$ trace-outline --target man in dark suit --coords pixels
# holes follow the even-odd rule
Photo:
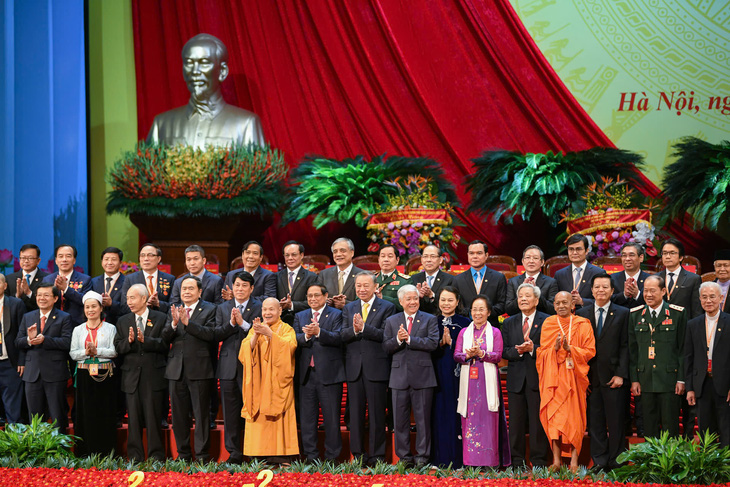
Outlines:
[[[420,301],[420,310],[434,315],[438,314],[438,305],[437,298],[441,289],[452,284],[453,279],[452,275],[440,269],[443,262],[442,250],[438,247],[434,245],[428,245],[422,250],[421,261],[424,270],[416,274],[411,277],[412,284],[416,286],[419,291]]]
[[[558,291],[557,282],[552,278],[541,273],[542,266],[544,265],[544,254],[540,247],[533,245],[529,245],[523,252],[522,262],[525,272],[510,279],[507,284],[506,305],[506,312],[510,315],[514,315],[520,312],[518,301],[517,292],[518,288],[524,283],[532,284],[536,286],[540,289],[539,302],[536,309],[541,312],[549,314],[555,314],[553,303],[554,298]]]
[[[71,317],[72,322],[74,326],[82,323],[86,321],[82,300],[83,296],[91,287],[91,277],[78,271],[74,267],[76,262],[77,252],[76,247],[69,245],[63,244],[56,247],[55,252],[55,261],[58,271],[48,275],[43,278],[43,283],[49,283],[56,287],[60,294],[59,302],[56,306],[61,310],[67,312]]]
[[[577,233],[572,235],[566,240],[566,244],[568,255],[571,265],[557,271],[555,275],[559,291],[565,291],[571,293],[574,305],[576,310],[583,306],[590,306],[593,301],[591,286],[591,280],[594,275],[604,273],[603,269],[588,263],[586,259],[589,245],[588,238],[581,234]]]
[[[162,255],[162,251],[160,247],[154,244],[144,244],[140,250],[139,259],[141,270],[125,276],[125,280],[122,289],[122,302],[125,307],[123,311],[129,312],[126,306],[126,299],[127,293],[130,287],[135,284],[142,284],[146,286],[150,295],[148,302],[148,306],[153,310],[159,311],[167,314],[170,309],[170,301],[172,287],[175,280],[175,276],[163,272],[158,269]]]
[[[335,240],[331,247],[334,261],[336,265],[333,267],[324,269],[318,274],[317,283],[322,284],[327,288],[330,293],[330,297],[328,301],[328,305],[341,309],[347,304],[357,299],[357,295],[355,287],[355,276],[363,271],[362,269],[355,267],[352,263],[355,248],[353,242],[349,239],[343,237]]]
[[[212,331],[207,327],[193,323],[188,325],[188,332],[202,338],[218,342],[222,341],[216,375],[220,381],[221,399],[223,411],[224,431],[224,445],[229,454],[228,463],[241,464],[244,459],[242,451],[242,437],[244,422],[241,416],[243,370],[238,358],[241,343],[248,333],[255,318],[261,318],[261,303],[250,298],[254,288],[254,278],[245,271],[237,273],[232,290],[233,298],[219,305],[216,312],[216,326]]]
[[[479,295],[487,296],[492,307],[492,312],[489,318],[491,324],[499,328],[498,317],[503,314],[505,310],[507,282],[505,276],[500,272],[491,269],[486,266],[488,255],[488,249],[487,244],[476,239],[468,245],[468,260],[471,268],[455,277],[453,283],[460,293],[463,306],[467,309],[471,309],[472,301]]]
[[[364,454],[365,426],[365,413],[367,408],[369,419],[369,456],[366,463],[371,464],[385,460],[386,434],[385,430],[386,396],[390,370],[390,362],[389,357],[382,347],[385,320],[395,313],[395,305],[375,296],[376,287],[374,273],[362,270],[355,279],[355,288],[359,299],[346,305],[343,311],[341,337],[346,347],[345,360],[345,368],[347,376],[347,392],[350,409],[350,450],[353,456],[362,458]]]
[[[121,264],[123,257],[123,252],[119,249],[115,247],[108,247],[102,251],[101,259],[101,263],[104,273],[91,279],[91,283],[90,288],[101,295],[103,300],[102,304],[105,314],[104,321],[115,325],[117,320],[122,313],[122,288],[124,283],[125,277],[120,271]]]
[[[703,314],[699,299],[699,290],[702,280],[700,276],[685,269],[681,266],[685,253],[683,244],[676,238],[668,238],[661,247],[661,255],[665,270],[659,274],[665,281],[667,289],[664,299],[671,304],[675,304],[685,308],[685,313],[688,320]]]
[[[21,322],[26,309],[21,299],[11,296],[4,295],[7,286],[6,277],[0,272],[0,399],[4,408],[6,418],[8,423],[18,423],[21,419],[22,398],[24,390],[20,374],[21,368],[18,364],[18,350],[15,344]]]
[[[715,252],[714,268],[716,276],[715,282],[720,286],[722,294],[720,309],[726,313],[730,313],[730,300],[727,299],[730,288],[730,249],[722,249]]]
[[[67,425],[66,405],[66,382],[71,377],[67,365],[73,327],[70,315],[53,307],[59,299],[59,291],[50,283],[43,282],[36,289],[36,299],[39,309],[28,313],[23,316],[18,334],[15,340],[15,346],[19,351],[18,362],[21,377],[25,383],[25,393],[29,414],[43,416],[47,409],[51,419],[55,420],[60,432],[65,433]]]
[[[551,447],[539,418],[540,400],[539,382],[535,362],[537,349],[539,348],[542,323],[550,315],[536,310],[542,294],[540,288],[534,284],[524,283],[516,289],[517,302],[520,312],[505,320],[502,326],[503,342],[503,358],[508,360],[507,384],[509,411],[509,437],[512,461],[512,465],[517,467],[525,465],[527,461],[525,435],[529,432],[530,446],[530,463],[534,466],[549,466],[552,460]]]
[[[625,448],[625,415],[629,398],[629,365],[628,328],[629,310],[610,301],[614,290],[611,277],[606,273],[592,276],[592,292],[595,300],[593,305],[582,307],[576,314],[589,320],[593,328],[596,345],[596,355],[590,361],[589,379],[591,388],[587,399],[588,405],[589,431],[591,439],[591,455],[596,469],[609,470],[618,467],[617,457]]]
[[[285,243],[282,250],[286,267],[277,273],[277,297],[282,308],[282,320],[291,325],[294,321],[295,314],[308,308],[307,297],[308,288],[317,281],[317,274],[302,268],[302,262],[304,255],[304,245],[292,240]]]
[[[191,409],[195,420],[195,435],[194,440],[196,461],[209,462],[210,428],[210,408],[211,380],[214,376],[210,355],[212,338],[208,337],[202,339],[194,335],[194,329],[187,327],[191,323],[214,330],[215,324],[216,306],[200,299],[202,292],[202,282],[196,277],[191,276],[184,279],[181,285],[181,298],[184,305],[171,307],[162,336],[165,341],[171,343],[171,348],[165,374],[170,383],[170,393],[173,421],[173,429],[179,459],[192,460],[190,445]]]
[[[204,301],[218,305],[222,303],[223,299],[221,293],[223,286],[223,280],[220,276],[209,271],[205,267],[207,262],[204,249],[198,245],[190,245],[185,250],[185,263],[188,273],[176,279],[174,282],[170,299],[170,304],[179,305],[183,302],[180,297],[180,286],[183,279],[190,276],[194,276],[201,280],[203,288],[201,298]]]
[[[668,431],[670,436],[678,436],[679,428],[678,422],[681,399],[685,391],[684,348],[686,321],[686,310],[680,306],[662,301],[667,290],[663,278],[657,273],[646,278],[644,282],[644,298],[647,304],[630,309],[629,332],[628,331],[631,392],[636,396],[641,396],[641,403],[645,436],[658,437],[661,431]]]
[[[126,303],[131,312],[120,317],[116,324],[115,347],[119,356],[123,358],[121,369],[121,389],[125,394],[128,411],[128,434],[127,451],[129,459],[141,462],[145,460],[145,454],[143,442],[143,428],[147,428],[147,445],[149,457],[163,462],[165,458],[165,449],[160,425],[164,414],[163,407],[167,394],[168,382],[164,375],[169,345],[161,336],[166,320],[165,314],[149,309],[147,305],[149,293],[145,284],[134,284],[127,291]]]
[[[242,255],[243,269],[239,269],[228,271],[222,293],[223,300],[228,300],[232,299],[232,286],[237,272],[246,271],[254,278],[255,283],[253,292],[251,298],[261,303],[268,297],[276,297],[277,293],[276,280],[276,274],[261,267],[260,267],[263,260],[263,247],[257,241],[250,241],[243,245]]]
[[[319,458],[317,425],[320,407],[322,412],[325,434],[325,459],[336,461],[340,454],[342,447],[340,428],[340,418],[343,384],[346,378],[344,365],[342,340],[340,336],[342,325],[342,312],[325,304],[329,295],[325,286],[313,283],[307,290],[307,300],[311,309],[306,309],[296,314],[293,327],[296,333],[299,352],[298,362],[300,386],[299,391],[300,397],[302,453],[310,462]]]
[[[722,291],[719,285],[713,282],[705,282],[700,287],[700,299],[704,314],[688,321],[685,348],[685,375],[688,403],[697,406],[700,435],[708,430],[719,435],[721,447],[730,447],[730,353],[730,315],[720,310]]]
[[[397,313],[386,320],[383,339],[383,349],[393,356],[389,382],[393,397],[395,435],[394,449],[399,458],[407,464],[423,465],[429,462],[431,446],[431,414],[433,393],[437,383],[431,355],[438,345],[439,339],[438,323],[435,316],[419,310],[419,294],[416,287],[410,284],[399,288],[398,295],[404,313]],[[416,422],[416,456],[412,456],[410,444],[410,423],[411,411]]]
[[[629,308],[645,304],[642,292],[645,278],[650,275],[641,269],[641,264],[644,261],[645,253],[643,246],[636,242],[627,242],[621,249],[621,258],[624,269],[624,272],[616,272],[611,275],[614,291],[611,300],[618,305]]]
[[[19,255],[19,259],[21,270],[13,273],[6,276],[7,284],[5,294],[22,300],[27,310],[30,311],[37,309],[37,305],[35,301],[35,291],[47,273],[37,267],[40,262],[40,250],[38,246],[33,244],[25,244],[20,248]]]

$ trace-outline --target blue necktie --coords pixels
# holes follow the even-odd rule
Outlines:
[[[603,315],[604,311],[604,308],[600,308],[598,309],[599,313],[599,316],[597,324],[597,332],[596,334],[599,338],[601,334],[604,321]]]

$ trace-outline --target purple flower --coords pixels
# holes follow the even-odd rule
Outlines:
[[[414,224],[414,226],[417,228],[421,228],[423,225],[423,223],[419,221]]]
[[[595,240],[596,242],[600,242],[603,241],[604,238],[603,235],[599,233],[595,236]]]
[[[409,226],[410,224],[408,220],[404,220],[401,225],[403,226],[401,227],[405,227],[404,228]]]
[[[392,222],[388,224],[387,227],[389,230],[393,230],[394,229],[394,225]]]
[[[400,233],[402,236],[406,236],[408,233],[408,231],[404,229],[403,228],[400,232]]]
[[[618,231],[614,231],[612,234],[613,239],[617,239],[619,237],[619,233]]]

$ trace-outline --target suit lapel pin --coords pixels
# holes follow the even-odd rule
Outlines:
[[[52,315],[52,319],[56,319],[56,318],[55,314],[53,317]]]
[[[417,319],[416,322],[419,323],[420,323],[420,319]]]

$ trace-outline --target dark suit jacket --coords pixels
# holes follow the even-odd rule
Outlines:
[[[476,298],[477,294],[487,295],[492,307],[492,311],[489,318],[491,324],[499,328],[498,321],[498,317],[505,312],[507,282],[505,277],[502,273],[485,266],[485,273],[483,278],[480,292],[478,293],[476,291],[471,268],[463,272],[455,277],[453,283],[459,291],[464,306],[470,311],[472,302]]]
[[[211,348],[208,344],[216,340],[211,336],[203,337],[195,336],[194,331],[189,329],[181,322],[177,324],[177,329],[172,328],[172,315],[168,313],[166,325],[162,332],[162,339],[171,344],[165,375],[168,380],[180,380],[184,377],[189,380],[201,380],[215,378],[211,358]],[[216,306],[211,303],[200,300],[191,315],[189,321],[200,327],[207,327],[211,333],[215,327]]]
[[[697,397],[702,397],[707,370],[707,338],[705,324],[705,313],[690,320],[687,324],[687,330],[685,342],[685,385],[687,391],[694,391]],[[722,312],[718,319],[713,348],[712,371],[713,384],[716,394],[726,397],[730,388],[730,334],[730,314]]]
[[[123,313],[123,308],[125,307],[122,303],[122,290],[125,279],[125,275],[121,273],[110,292],[110,296],[112,300],[112,305],[104,310],[105,316],[104,321],[112,324],[116,324],[117,320]],[[90,289],[100,294],[105,292],[106,283],[105,279],[107,274],[102,274],[91,279]]]
[[[285,267],[276,274],[277,292],[276,296],[279,300],[286,298],[287,294],[291,294],[292,304],[293,309],[285,311],[288,314],[295,314],[308,308],[308,303],[306,297],[308,289],[312,284],[316,283],[317,278],[316,274],[301,267],[295,277],[294,284],[290,293],[289,288],[288,276],[289,270]]]
[[[14,368],[18,366],[19,353],[15,343],[22,320],[26,310],[24,303],[20,299],[10,296],[5,296],[4,301],[2,320],[2,324],[3,342],[5,343],[8,356],[10,362]]]
[[[323,284],[327,289],[330,298],[338,294],[338,266],[324,269],[317,275],[317,283]],[[361,272],[363,272],[363,270],[353,265],[353,267],[345,282],[343,289],[343,294],[345,294],[347,303],[353,302],[358,299],[355,292],[355,276]]]
[[[611,298],[611,301],[618,305],[630,309],[637,306],[645,304],[643,293],[644,281],[650,274],[642,270],[637,281],[637,285],[640,291],[638,298],[626,298],[624,295],[624,288],[626,281],[626,275],[624,271],[613,273],[611,277],[614,289],[614,293]]]
[[[591,282],[592,277],[597,274],[601,274],[605,272],[603,269],[587,262],[584,272],[581,276],[581,282],[578,288],[579,293],[583,300],[583,306],[589,306],[593,304],[594,300],[592,295]],[[555,275],[555,279],[558,285],[559,291],[563,291],[572,292],[574,285],[574,277],[573,279],[572,264],[557,271]],[[580,306],[575,307],[580,309]]]
[[[398,345],[397,334],[401,325],[407,330],[408,326],[405,313],[398,313],[386,319],[383,340],[383,349],[392,356],[392,360],[389,384],[390,389],[423,389],[437,386],[436,378],[431,357],[431,353],[438,347],[439,339],[438,322],[436,316],[420,311],[415,314],[410,335],[410,343],[404,342]]]
[[[537,310],[550,315],[555,313],[553,303],[555,295],[558,293],[558,286],[556,280],[540,272],[536,280],[535,285],[539,288],[541,292]],[[505,312],[512,316],[520,312],[517,300],[517,289],[525,282],[526,274],[524,273],[510,279],[507,284],[506,305]]]
[[[121,367],[121,390],[125,393],[132,394],[136,392],[142,375],[152,382],[154,390],[167,390],[168,382],[165,375],[169,345],[161,336],[166,322],[166,314],[159,312],[150,309],[144,332],[145,340],[142,344],[136,337],[136,315],[132,312],[118,318],[116,325],[117,332],[114,339],[115,349],[123,361]],[[135,329],[135,341],[130,344],[128,340],[130,327]]]
[[[667,287],[667,293],[664,301],[684,307],[686,316],[688,320],[698,316],[704,313],[699,300],[699,288],[702,283],[702,278],[698,275],[688,271],[680,266],[680,270],[679,275],[676,279],[676,284],[672,292],[671,297],[668,296],[669,292],[669,286],[666,277],[666,271],[662,271],[660,275],[665,279],[665,283]]]
[[[44,340],[42,344],[32,346],[27,343],[27,329],[34,324],[37,324],[38,333],[41,334],[40,325],[40,310],[35,310],[25,314],[22,319],[18,334],[15,340],[15,347],[19,350],[18,361],[18,366],[26,366],[22,379],[26,382],[35,382],[40,379],[46,382],[56,382],[65,381],[70,377],[68,362],[71,340],[74,325],[69,314],[53,307],[49,315],[42,333]]]
[[[621,376],[627,384],[629,380],[629,359],[628,336],[629,309],[615,304],[611,303],[604,319],[601,335],[596,338],[596,355],[589,362],[590,368],[589,379],[593,387],[606,386],[613,376]],[[576,312],[576,315],[589,319],[595,336],[596,332],[595,303],[590,306],[584,306]]]
[[[382,347],[385,320],[396,312],[395,306],[390,302],[376,297],[365,321],[363,332],[355,334],[353,326],[353,319],[355,314],[362,314],[361,300],[354,301],[345,305],[342,314],[342,327],[341,338],[346,347],[345,359],[347,380],[351,382],[357,380],[362,374],[365,379],[372,381],[388,381],[390,372],[390,362],[389,357]]]
[[[334,307],[326,306],[319,317],[320,332],[319,337],[313,337],[307,341],[302,328],[311,323],[313,314],[311,308],[299,312],[295,315],[293,327],[296,333],[298,349],[300,353],[298,362],[300,383],[304,384],[307,376],[306,372],[314,355],[314,363],[320,381],[326,385],[346,382],[343,358],[343,346],[340,334],[342,330],[342,312]]]
[[[235,298],[221,304],[217,308],[215,321],[216,325],[212,335],[206,336],[214,341],[222,341],[216,373],[216,377],[223,380],[242,379],[242,365],[238,359],[241,344],[249,332],[241,327],[230,325],[231,312],[235,304]],[[261,317],[261,303],[250,298],[242,315],[243,320],[250,325],[256,317]],[[188,325],[188,331],[199,336],[203,333],[211,333],[208,328],[195,325]]]
[[[202,283],[202,292],[201,299],[207,302],[212,303],[217,305],[223,302],[222,294],[221,293],[223,286],[223,279],[219,276],[207,270],[206,270],[203,276]],[[171,296],[169,301],[171,305],[178,305],[182,304],[182,300],[180,298],[180,287],[183,279],[190,277],[190,274],[188,273],[174,281]]]
[[[175,280],[174,276],[158,270],[156,288],[159,301],[159,308],[150,308],[164,313],[168,313],[170,306],[170,300],[173,284]],[[130,309],[126,306],[127,292],[132,285],[139,284],[147,285],[143,271],[141,270],[125,276],[125,280],[122,289],[121,301],[123,305],[122,313],[130,313]]]
[[[69,280],[69,285],[67,290],[59,299],[56,303],[56,306],[70,315],[74,326],[86,322],[82,299],[84,294],[91,288],[91,277],[87,275],[74,270]],[[59,273],[55,272],[44,277],[42,282],[47,282],[54,283]]]
[[[434,294],[433,299],[428,299],[424,298],[420,299],[420,304],[419,309],[423,311],[434,315],[438,314],[438,292],[445,287],[453,284],[454,276],[446,272],[439,270],[435,276],[432,287],[431,288]],[[414,285],[426,282],[426,272],[423,271],[416,274],[411,277],[411,283]]]
[[[37,309],[35,293],[39,285],[48,274],[40,269],[38,269],[35,276],[29,286],[32,293],[30,297],[24,295],[21,298],[27,310],[30,311]],[[17,289],[16,282],[18,278],[24,278],[25,273],[22,269],[6,276],[7,286],[4,294],[7,296],[15,297]]]
[[[256,301],[262,302],[269,297],[277,297],[276,278],[276,274],[273,273],[262,267],[259,267],[254,274],[254,289],[250,297]],[[232,289],[235,276],[245,269],[242,268],[230,271],[226,276],[224,287],[228,287]]]
[[[538,374],[536,368],[536,362],[537,350],[540,345],[541,328],[544,321],[549,315],[537,310],[529,334],[534,346],[532,354],[526,353],[520,356],[515,347],[525,342],[522,332],[523,316],[521,312],[506,319],[502,325],[503,347],[502,358],[509,360],[506,385],[508,392],[519,393],[524,391],[525,386],[535,391],[539,390]]]

